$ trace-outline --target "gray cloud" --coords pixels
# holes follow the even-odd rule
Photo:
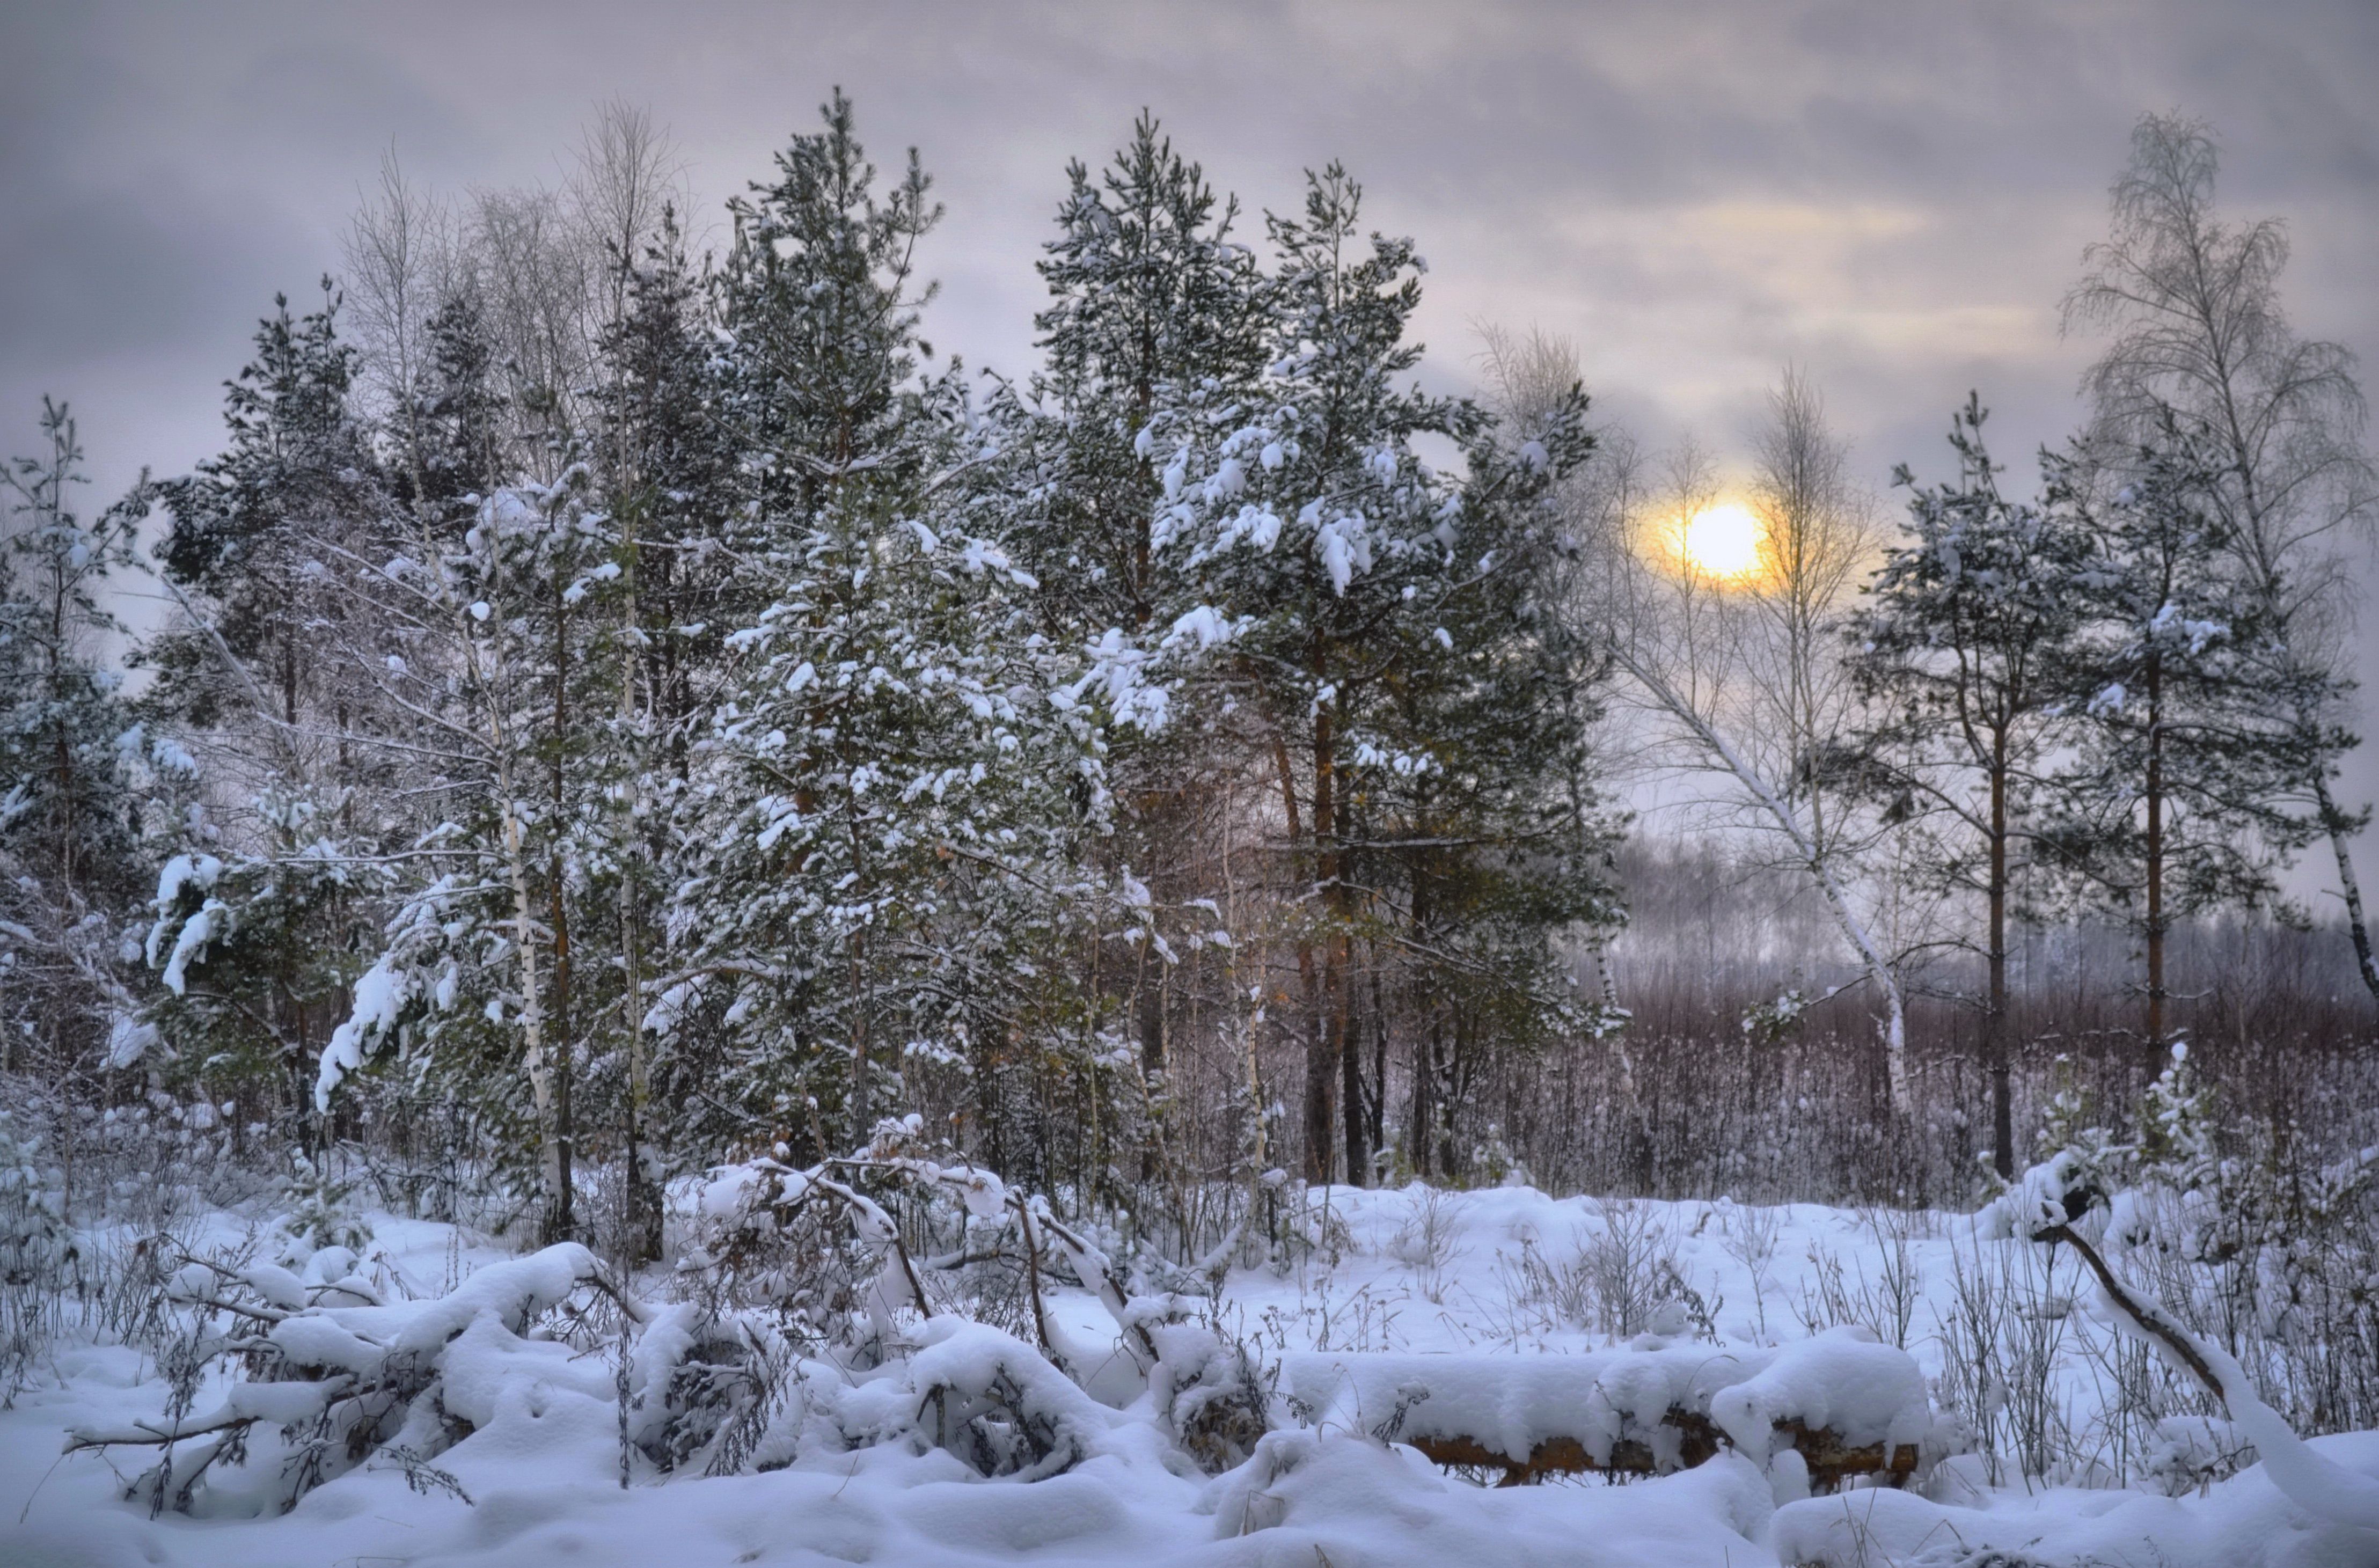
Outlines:
[[[928,264],[945,283],[931,333],[977,365],[1028,366],[1037,256],[1069,156],[1102,161],[1144,104],[1251,210],[1296,200],[1299,168],[1339,156],[1366,182],[1377,223],[1418,236],[1434,266],[1423,324],[1439,385],[1464,383],[1474,320],[1540,324],[1578,340],[1598,398],[1659,440],[1690,426],[1719,450],[1739,450],[1765,388],[1788,359],[1816,375],[1875,480],[1903,458],[1935,467],[1947,410],[1974,385],[1997,407],[2000,449],[2011,457],[2068,429],[2087,344],[2059,339],[2055,316],[2140,112],[2177,108],[2212,119],[2226,137],[2225,203],[2234,214],[2284,214],[2297,242],[2288,298],[2302,329],[2379,353],[2379,13],[2367,0],[2016,0],[1974,6],[1868,0],[1620,5],[1536,0],[1217,0],[1197,4],[354,5],[21,6],[0,9],[0,56],[13,63],[0,121],[0,416],[25,434],[41,390],[71,392],[103,475],[192,463],[212,441],[219,388],[275,289],[299,293],[337,259],[338,232],[382,149],[393,143],[416,178],[448,190],[552,178],[595,101],[622,96],[672,128],[706,205],[743,187],[835,83],[851,90],[881,163],[918,143],[950,210]]]

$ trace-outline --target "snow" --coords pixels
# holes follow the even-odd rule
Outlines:
[[[1780,1507],[1770,1527],[1769,1549],[1781,1562],[1835,1568],[1950,1567],[1965,1562],[2154,1564],[2165,1568],[2338,1568],[2379,1562],[2379,1533],[2317,1518],[2291,1502],[2260,1466],[2211,1485],[2202,1495],[2170,1499],[2127,1492],[2051,1490],[1996,1497],[1986,1509],[1933,1502],[1913,1492],[1869,1490]],[[2315,1440],[2309,1446],[2323,1462],[2370,1484],[2379,1473],[2379,1433],[2356,1433]],[[1992,1550],[2023,1556],[1987,1558]]]
[[[146,941],[146,960],[153,967],[160,961],[160,949],[170,926],[171,915],[184,887],[192,885],[203,891],[213,888],[223,868],[218,857],[183,853],[173,856],[162,870],[154,904],[160,917]]]
[[[1747,1458],[1766,1462],[1774,1426],[1790,1421],[1832,1430],[1847,1446],[1861,1447],[1879,1442],[1890,1447],[1921,1442],[1929,1433],[1931,1419],[1924,1377],[1908,1353],[1878,1342],[1871,1329],[1845,1324],[1780,1350],[1768,1365],[1740,1382],[1730,1382],[1709,1398],[1710,1417]]]
[[[382,954],[355,983],[350,1016],[335,1029],[320,1057],[315,1094],[318,1109],[328,1111],[330,1098],[345,1077],[359,1067],[373,1036],[392,1031],[410,990],[408,978],[396,967],[393,950]],[[449,991],[441,984],[441,1007]]]
[[[230,919],[230,909],[221,900],[211,899],[183,924],[161,976],[163,984],[178,997],[186,993],[187,965],[203,959],[207,947],[216,935],[216,923]]]
[[[1284,1358],[1284,1385],[1315,1412],[1315,1425],[1324,1430],[1371,1433],[1390,1423],[1399,1404],[1407,1405],[1395,1435],[1407,1441],[1467,1436],[1517,1459],[1553,1437],[1577,1437],[1599,1465],[1609,1464],[1614,1444],[1624,1438],[1651,1442],[1667,1468],[1675,1466],[1678,1431],[1661,1421],[1673,1408],[1708,1416],[1715,1394],[1766,1370],[1778,1353],[1765,1349],[1721,1350],[1706,1345],[1690,1344],[1569,1356],[1293,1354]],[[1757,1432],[1764,1460],[1765,1429]]]
[[[135,1066],[152,1050],[162,1046],[163,1039],[156,1026],[128,1013],[117,1012],[110,1021],[110,1042],[105,1059],[110,1069],[122,1070]]]
[[[1935,1422],[1928,1390],[1945,1354],[1920,1307],[1905,1351],[1854,1325],[1808,1334],[1795,1320],[1793,1259],[1830,1252],[1873,1278],[1885,1261],[1878,1217],[1805,1205],[1759,1212],[1723,1202],[1622,1205],[1513,1187],[1457,1194],[1319,1188],[1308,1212],[1314,1250],[1286,1265],[1231,1272],[1215,1318],[1184,1296],[1103,1298],[1109,1264],[1087,1243],[1044,1236],[1082,1282],[1046,1294],[1049,1340],[1080,1382],[1019,1334],[952,1316],[919,1317],[900,1293],[877,1303],[900,1353],[863,1369],[800,1357],[759,1449],[777,1468],[715,1478],[638,1464],[622,1486],[622,1440],[655,1441],[673,1376],[703,1352],[706,1319],[693,1302],[666,1303],[666,1272],[619,1284],[651,1302],[623,1370],[617,1343],[556,1338],[550,1308],[598,1301],[600,1261],[574,1243],[512,1257],[477,1233],[375,1212],[368,1246],[180,1276],[181,1296],[253,1298],[282,1313],[268,1341],[320,1381],[207,1381],[178,1424],[193,1454],[211,1428],[252,1419],[250,1463],[218,1466],[207,1506],[155,1518],[123,1490],[155,1447],[58,1454],[65,1435],[140,1441],[158,1429],[167,1396],[151,1357],[111,1345],[63,1342],[0,1423],[0,1563],[238,1568],[380,1561],[477,1568],[568,1564],[1209,1565],[1675,1564],[1682,1568],[1939,1568],[1982,1562],[2268,1568],[2379,1563],[2379,1433],[2297,1441],[2220,1357],[2231,1418],[2176,1417],[2157,1429],[2176,1475],[2251,1446],[2263,1463],[2187,1492],[1989,1482]],[[1568,1268],[1633,1224],[1649,1224],[1709,1308],[1716,1335],[1611,1334],[1543,1308],[1514,1285],[1521,1260]],[[308,1422],[395,1357],[435,1361],[438,1383],[388,1439],[422,1453],[456,1489],[415,1488],[388,1449],[278,1509],[283,1424]],[[1727,1442],[1700,1465],[1616,1487],[1594,1478],[1497,1490],[1441,1469],[1411,1444],[1457,1433],[1522,1453],[1551,1436],[1676,1446],[1670,1411],[1704,1412]],[[1209,1477],[1175,1439],[1235,1375],[1222,1325],[1308,1417],[1283,1417],[1242,1462]],[[2062,1196],[2047,1172],[1990,1214],[1907,1217],[1926,1303],[1947,1311],[1951,1258],[2032,1244],[1991,1236]],[[1847,1445],[1923,1443],[1928,1469],[1907,1490],[1862,1485],[1810,1497],[1808,1470],[1776,1431],[1782,1422],[1830,1428]],[[827,1180],[758,1163],[683,1185],[671,1200],[683,1224],[717,1223],[829,1189]],[[1039,1206],[989,1173],[953,1164],[930,1171],[984,1225]],[[980,1417],[995,1434],[1029,1427],[1040,1440],[989,1477],[957,1455],[958,1429]],[[1730,1239],[1753,1224],[1774,1227],[1769,1263],[1756,1274]],[[260,1216],[218,1214],[190,1245],[235,1244]],[[844,1198],[863,1232],[891,1233],[881,1206]],[[1133,1324],[1153,1337],[1155,1365],[1129,1350]]]
[[[1211,606],[1200,605],[1186,612],[1176,621],[1167,637],[1167,645],[1185,639],[1193,640],[1201,650],[1229,641],[1235,629],[1231,621]]]
[[[2306,1514],[2335,1524],[2379,1533],[2379,1477],[2335,1459],[2324,1449],[2301,1440],[2256,1393],[2238,1361],[2222,1346],[2196,1338],[2193,1348],[2212,1368],[2239,1435],[2253,1445],[2272,1483]]]

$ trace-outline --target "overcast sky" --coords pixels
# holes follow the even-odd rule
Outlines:
[[[1418,237],[1431,265],[1422,324],[1438,385],[1467,383],[1475,320],[1541,327],[1575,338],[1597,404],[1658,443],[1686,428],[1734,461],[1781,366],[1808,369],[1878,486],[1899,460],[1939,473],[1947,413],[1972,385],[1995,407],[1995,448],[2015,461],[2071,428],[2088,342],[2059,341],[2056,314],[2141,112],[2178,110],[2213,121],[2225,146],[2222,202],[2232,214],[2285,216],[2296,246],[2285,289],[2299,330],[2379,356],[2379,4],[2372,0],[2033,0],[1608,5],[1507,3],[620,5],[19,4],[0,8],[0,416],[25,449],[42,392],[71,397],[102,480],[186,469],[217,440],[220,390],[276,289],[299,294],[338,261],[345,219],[392,144],[413,179],[445,191],[558,179],[593,103],[614,96],[646,107],[673,136],[705,209],[742,187],[839,83],[880,165],[918,146],[949,211],[925,261],[943,284],[930,335],[978,365],[1029,368],[1037,257],[1072,156],[1103,162],[1144,105],[1250,210],[1294,201],[1301,170],[1338,157],[1365,183],[1374,222]]]

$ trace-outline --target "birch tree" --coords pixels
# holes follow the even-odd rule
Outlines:
[[[1849,712],[1830,635],[1865,538],[1864,523],[1842,487],[1841,459],[1808,384],[1790,375],[1772,401],[1762,462],[1763,530],[1756,570],[1729,578],[1698,559],[1684,533],[1715,492],[1707,470],[1697,461],[1677,472],[1667,506],[1626,522],[1604,540],[1608,567],[1592,585],[1612,657],[1655,714],[1670,725],[1697,768],[1724,778],[1749,826],[1781,845],[1783,858],[1809,877],[1877,1000],[1892,1107],[1902,1116],[1914,1110],[1906,1064],[1906,1007],[1895,966],[1856,896],[1854,852],[1861,843],[1836,766]]]

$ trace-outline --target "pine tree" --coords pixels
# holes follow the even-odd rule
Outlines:
[[[1847,629],[1855,647],[1851,666],[1873,717],[1849,744],[1846,765],[1888,801],[1887,816],[1922,831],[1926,849],[1918,857],[1941,889],[1981,896],[1985,910],[1984,1052],[1992,1089],[1992,1161],[2002,1178],[2014,1171],[2008,1039],[2008,928],[2019,874],[2029,857],[2032,815],[2069,730],[2069,685],[2086,609],[2084,584],[2097,569],[2094,537],[2069,511],[2015,502],[2003,496],[1981,431],[1987,413],[1972,394],[1953,418],[1950,440],[1961,470],[1954,484],[1919,488],[1904,464],[1896,479],[1912,489],[1904,541],[1888,549]]]
[[[1141,439],[1165,462],[1154,549],[1167,559],[1170,590],[1150,642],[1157,661],[1118,697],[1118,710],[1146,726],[1185,703],[1184,723],[1241,732],[1270,753],[1303,914],[1292,938],[1305,1007],[1304,1142],[1308,1179],[1329,1180],[1343,1126],[1350,1180],[1369,1176],[1371,1127],[1357,1043],[1356,947],[1379,913],[1364,868],[1371,856],[1434,838],[1473,847],[1468,872],[1545,848],[1494,832],[1482,807],[1504,790],[1519,812],[1545,809],[1542,775],[1491,775],[1523,753],[1556,766],[1575,754],[1548,718],[1566,709],[1566,680],[1539,568],[1555,536],[1549,488],[1588,449],[1575,392],[1542,431],[1507,451],[1475,405],[1396,387],[1421,353],[1406,336],[1422,266],[1409,240],[1359,236],[1359,187],[1335,164],[1310,178],[1303,212],[1267,220],[1279,264],[1269,296],[1266,378],[1250,398],[1206,386],[1155,416]],[[1592,913],[1595,891],[1576,842],[1537,868],[1564,914]],[[1425,434],[1460,442],[1471,470],[1463,483],[1433,472],[1412,447]],[[1558,919],[1526,923],[1540,943]],[[1568,812],[1571,834],[1584,830],[1584,813]]]
[[[344,1013],[352,986],[377,944],[378,900],[392,881],[388,864],[344,841],[318,802],[300,794],[269,794],[253,805],[254,833],[237,845],[201,830],[164,862],[151,904],[153,919],[141,950],[166,993],[152,1010],[160,1033],[183,1060],[195,1064],[210,1104],[248,1090],[260,1091],[275,1108],[276,1134],[293,1149],[317,1150],[320,1141],[310,1092],[320,1044]]]
[[[587,656],[621,572],[605,516],[588,504],[586,469],[574,463],[557,486],[509,485],[485,499],[459,542],[427,561],[401,561],[377,575],[379,591],[424,630],[387,668],[392,687],[425,714],[438,742],[429,785],[441,814],[405,859],[429,872],[400,891],[380,956],[355,984],[353,1010],[322,1051],[316,1097],[326,1111],[335,1091],[388,1043],[400,1043],[408,1071],[491,1117],[502,1130],[500,1153],[532,1169],[540,1235],[551,1240],[576,1233],[574,1088],[585,1018],[619,1000],[611,965],[578,962],[573,932],[584,928],[589,860],[618,852],[609,840],[614,819],[598,800],[602,768],[590,756],[610,718],[610,666]]]
[[[189,475],[157,487],[171,525],[157,551],[183,619],[140,651],[161,675],[144,706],[180,732],[230,790],[218,792],[210,836],[186,843],[157,885],[150,948],[172,995],[159,1015],[166,1030],[239,1087],[261,1089],[276,1104],[293,1140],[316,1137],[308,1088],[319,1055],[348,1005],[347,986],[367,961],[384,879],[373,858],[406,847],[417,823],[424,710],[396,696],[387,663],[405,667],[412,623],[374,597],[369,586],[410,549],[398,483],[380,465],[371,429],[354,409],[357,350],[339,335],[339,296],[325,279],[321,308],[297,318],[282,297],[256,332],[254,357],[226,387],[226,448]]]
[[[656,955],[656,900],[663,890],[652,873],[671,857],[665,826],[689,777],[690,753],[725,676],[725,636],[744,612],[722,596],[743,579],[725,564],[738,534],[733,448],[719,422],[702,286],[688,266],[674,211],[664,210],[655,241],[641,259],[619,258],[621,307],[604,334],[595,454],[622,567],[610,659],[617,662],[616,718],[603,752],[616,820],[602,878],[614,887],[623,1006],[618,1010],[622,1067],[617,1092],[627,1173],[627,1234],[638,1258],[657,1257],[661,1241],[658,1180],[667,1158],[666,1140],[654,1121],[644,983]]]
[[[2049,501],[2095,533],[2097,568],[2082,578],[2088,625],[2067,700],[2088,721],[2079,754],[2064,779],[2056,838],[2067,870],[2135,922],[2145,949],[2145,1031],[2153,1060],[2162,1061],[2168,1045],[2166,940],[2174,921],[2231,904],[2254,904],[2276,893],[2276,869],[2322,830],[2318,814],[2296,809],[2290,786],[2321,764],[2295,717],[2307,703],[2327,707],[2330,693],[2290,689],[2311,673],[2283,655],[2262,597],[2229,567],[2228,525],[2210,501],[2216,460],[2175,421],[2167,421],[2158,445],[2142,448],[2128,465],[2131,479],[2104,501],[2090,497],[2087,468],[2071,458],[2051,463]]]
[[[320,309],[293,318],[284,296],[256,332],[256,356],[227,387],[224,410],[230,445],[192,475],[157,487],[172,525],[158,551],[169,582],[199,596],[200,627],[158,638],[151,652],[167,692],[188,721],[204,727],[240,708],[271,727],[272,753],[284,773],[295,772],[304,748],[296,728],[335,704],[316,635],[331,615],[325,546],[336,545],[373,557],[384,535],[387,506],[367,431],[349,405],[356,354],[336,332],[337,297],[327,278]]]
[[[902,177],[878,200],[876,172],[856,138],[851,102],[838,91],[822,111],[826,129],[796,138],[777,158],[778,178],[731,203],[736,237],[719,278],[719,317],[728,339],[724,416],[739,430],[757,476],[757,498],[764,513],[804,520],[828,509],[857,516],[874,495],[916,480],[937,452],[918,413],[922,400],[949,392],[911,384],[927,345],[918,338],[919,312],[935,291],[916,283],[914,249],[942,215],[913,149]]]
[[[657,240],[643,257],[623,265],[622,310],[604,333],[603,379],[591,396],[598,413],[590,452],[621,545],[622,614],[634,667],[626,679],[651,752],[645,764],[682,775],[690,739],[717,695],[731,631],[754,621],[767,601],[766,572],[738,568],[737,561],[767,549],[738,472],[737,426],[725,417],[729,398],[713,357],[712,325],[702,280],[691,270],[673,211],[664,215]]]
[[[1576,414],[1565,412],[1551,430],[1510,444],[1564,453],[1539,467],[1508,455],[1500,484],[1487,451],[1473,448],[1465,545],[1487,544],[1501,559],[1478,579],[1441,596],[1420,657],[1395,680],[1379,727],[1410,748],[1397,757],[1359,746],[1346,776],[1349,873],[1374,906],[1364,934],[1373,972],[1398,951],[1414,1026],[1410,1158],[1417,1172],[1454,1177],[1466,1172],[1456,1120],[1491,1046],[1522,1052],[1605,1036],[1622,1019],[1599,997],[1576,994],[1571,966],[1578,944],[1600,942],[1622,918],[1608,864],[1614,839],[1608,806],[1595,788],[1590,727],[1599,717],[1602,665],[1553,590],[1561,576],[1543,557],[1564,551],[1543,485],[1553,464],[1581,460]],[[1377,1017],[1364,1153],[1382,1149],[1387,1019]],[[1352,1106],[1359,1080],[1342,1067]]]
[[[145,882],[151,841],[176,831],[175,788],[196,770],[176,744],[150,735],[122,695],[120,676],[102,664],[106,641],[125,633],[110,607],[109,578],[137,570],[136,536],[151,497],[145,475],[122,500],[88,519],[74,509],[73,487],[86,482],[75,422],[66,406],[45,400],[40,427],[48,451],[0,468],[7,509],[0,542],[0,1070],[40,1071],[58,1089],[76,1077],[139,1066],[159,1041],[146,1019],[122,947]]]
[[[395,436],[408,456],[407,488],[418,486],[418,493],[403,497],[424,516],[461,531],[477,502],[504,482],[505,399],[496,378],[495,351],[476,296],[467,288],[447,296],[429,320],[426,331],[429,361],[412,407]]]
[[[835,97],[821,131],[798,138],[779,159],[779,180],[737,205],[738,239],[719,282],[726,351],[721,408],[753,482],[746,570],[764,571],[772,599],[730,640],[740,667],[702,744],[682,817],[669,930],[675,968],[653,1014],[679,1072],[818,1154],[867,1135],[908,1061],[983,1065],[1046,1030],[1048,957],[1075,893],[1071,842],[1104,815],[1105,793],[1088,717],[1052,708],[1047,696],[1074,662],[1032,633],[1026,597],[1033,581],[970,525],[965,485],[983,461],[954,370],[922,375],[912,247],[937,216],[913,153],[905,177],[880,201],[845,98]]]
[[[986,477],[1001,536],[1039,585],[1033,597],[1038,630],[1068,651],[1114,638],[1138,645],[1168,587],[1165,562],[1153,546],[1162,491],[1148,451],[1138,439],[1160,406],[1250,391],[1263,364],[1263,279],[1251,252],[1233,238],[1237,200],[1217,198],[1198,165],[1185,161],[1145,113],[1107,168],[1095,176],[1080,162],[1068,165],[1069,189],[1039,267],[1051,298],[1035,319],[1045,362],[1024,396],[1001,382],[985,410],[1001,451]],[[1188,730],[1107,729],[1115,822],[1102,847],[1102,872],[1111,880],[1129,876],[1148,896],[1134,906],[1129,963],[1098,966],[1140,1048],[1124,1104],[1141,1112],[1123,1136],[1139,1146],[1141,1175],[1153,1177],[1165,1164],[1168,1018],[1184,1005],[1173,978],[1183,944],[1204,944],[1215,918],[1199,899],[1214,892],[1189,869],[1202,857],[1201,815],[1208,780],[1228,774],[1244,759]]]
[[[1045,367],[1034,388],[1040,418],[1024,433],[1036,446],[1040,510],[1018,533],[1023,561],[1057,600],[1052,617],[1063,631],[1094,636],[1109,627],[1143,628],[1156,609],[1158,563],[1153,548],[1158,487],[1153,465],[1137,439],[1160,406],[1197,396],[1225,399],[1250,389],[1262,366],[1262,287],[1252,252],[1231,238],[1237,199],[1216,199],[1199,165],[1185,162],[1146,113],[1098,181],[1080,161],[1068,165],[1069,187],[1039,268],[1053,300],[1035,319]]]

